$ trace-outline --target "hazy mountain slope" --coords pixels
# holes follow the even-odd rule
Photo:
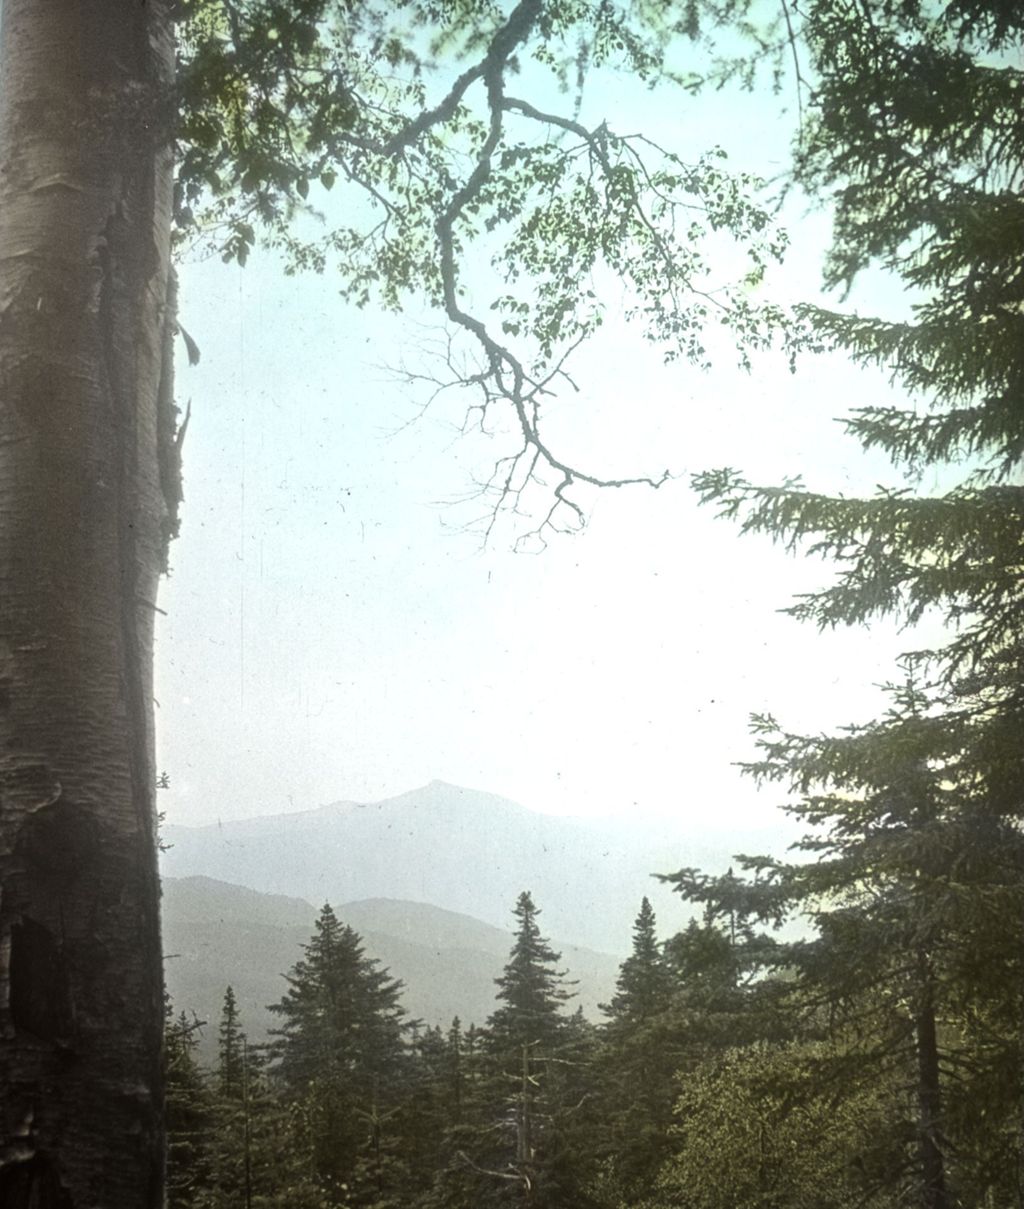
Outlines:
[[[265,1006],[280,999],[287,986],[282,976],[293,966],[310,934],[318,910],[303,900],[264,894],[204,877],[165,879],[163,914],[167,985],[176,1011],[184,1010],[207,1022],[201,1051],[209,1061],[215,1051],[217,1022],[226,985],[233,986],[246,1029],[253,1040],[260,1040],[274,1021]],[[417,903],[373,900],[335,905],[338,917],[361,934],[368,954],[379,959],[405,986],[402,1000],[412,1017],[446,1027],[457,1013],[465,1023],[482,1023],[494,1008],[494,981],[506,961],[512,941],[511,934],[466,916]],[[615,957],[571,946],[561,946],[563,966],[578,983],[576,1001],[590,1018],[599,1019],[597,1004],[612,995],[619,962]]]
[[[164,836],[171,846],[162,861],[169,876],[204,875],[278,894],[300,896],[318,905],[384,897],[428,903],[505,927],[518,893],[529,888],[542,912],[546,932],[601,950],[627,952],[633,920],[644,893],[651,897],[666,932],[680,927],[684,916],[679,904],[650,874],[692,865],[719,869],[729,862],[728,848],[692,844],[675,835],[620,823],[592,822],[541,815],[498,796],[434,782],[421,789],[373,804],[340,803],[309,811],[192,828],[168,826]],[[743,847],[756,850],[757,836],[745,836]]]
[[[225,922],[270,925],[276,928],[299,926],[307,931],[316,912],[311,904],[304,899],[272,894],[202,876],[196,876],[185,879],[163,879],[163,908],[165,919],[181,923],[193,920],[208,921],[216,919]]]

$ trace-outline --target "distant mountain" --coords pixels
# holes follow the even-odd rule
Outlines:
[[[302,899],[266,894],[201,876],[164,880],[163,918],[166,980],[175,1010],[194,1013],[207,1023],[200,1052],[210,1061],[215,1053],[217,1024],[225,987],[233,986],[244,1024],[252,1040],[261,1040],[274,1019],[265,1007],[279,1000],[287,988],[283,976],[301,955],[301,946],[309,939],[318,910]],[[402,1000],[411,1017],[446,1027],[457,1014],[466,1023],[482,1023],[495,1008],[495,978],[500,974],[512,944],[511,934],[470,917],[420,903],[377,899],[334,905],[339,918],[361,934],[368,955],[376,958],[405,984]],[[600,1019],[597,1005],[612,996],[618,969],[618,958],[553,940],[570,979],[577,980],[575,1001],[590,1019]]]
[[[680,904],[651,874],[690,865],[723,870],[731,855],[724,845],[699,844],[675,834],[620,822],[591,821],[542,815],[501,797],[436,781],[422,788],[376,803],[341,802],[307,811],[196,827],[168,826],[163,834],[170,847],[163,857],[164,872],[173,877],[200,875],[318,903],[390,898],[426,903],[505,927],[518,893],[528,888],[542,911],[542,926],[550,933],[594,949],[620,953],[628,952],[632,925],[643,894],[651,897],[664,932],[676,931],[686,916]],[[757,850],[758,838],[746,835],[742,847]]]

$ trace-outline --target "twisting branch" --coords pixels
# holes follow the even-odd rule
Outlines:
[[[440,104],[433,109],[422,113],[410,122],[381,148],[383,155],[394,155],[413,145],[434,126],[448,122],[454,116],[465,93],[470,86],[484,74],[484,64],[480,63],[462,73]]]
[[[491,176],[493,156],[504,134],[503,114],[513,111],[577,135],[592,149],[596,149],[602,166],[608,174],[612,168],[600,138],[573,120],[543,113],[526,102],[504,96],[504,75],[510,55],[528,38],[541,11],[539,0],[522,0],[504,26],[495,35],[475,77],[482,79],[486,87],[489,112],[488,132],[469,177],[453,196],[437,221],[444,310],[451,321],[475,337],[484,350],[492,376],[501,396],[512,405],[525,443],[516,456],[497,462],[496,473],[507,460],[508,472],[491,479],[488,486],[497,486],[498,498],[485,534],[490,532],[500,510],[512,498],[514,504],[523,488],[515,486],[516,473],[527,460],[528,470],[523,486],[533,477],[540,462],[562,476],[553,493],[553,503],[535,531],[520,538],[517,546],[532,537],[543,537],[545,532],[581,527],[586,522],[582,508],[567,494],[577,482],[600,488],[636,485],[659,487],[671,477],[667,469],[660,477],[642,476],[614,480],[589,474],[557,457],[542,439],[539,429],[539,398],[562,368],[564,355],[554,370],[541,380],[532,379],[519,358],[493,337],[482,320],[468,313],[459,303],[455,225],[479,196]],[[564,509],[572,516],[570,526],[560,525],[557,516]],[[457,85],[460,98],[466,89],[460,85],[470,73],[464,73]]]
[[[798,142],[802,143],[804,130],[803,101],[802,92],[807,83],[803,76],[799,56],[797,38],[787,0],[780,0],[787,33],[787,37],[793,62],[794,82],[797,102],[798,120]]]
[[[587,47],[607,35],[624,65],[648,81],[664,59],[665,29],[625,5],[583,5],[573,18],[542,0],[519,0],[490,34],[481,34],[477,16],[454,5],[440,19],[439,44],[464,48],[439,102],[429,105],[425,95],[426,66],[409,40],[404,6],[366,0],[336,24],[319,19],[327,0],[281,7],[281,28],[273,40],[253,18],[256,0],[212,0],[224,6],[224,25],[196,20],[181,27],[183,111],[177,214],[184,242],[201,233],[221,256],[244,263],[261,230],[288,257],[288,267],[323,271],[331,259],[342,269],[342,294],[361,307],[374,301],[397,311],[411,293],[441,306],[454,337],[480,350],[468,374],[447,354],[448,382],[475,391],[463,424],[488,432],[496,411],[514,418],[518,448],[496,461],[480,492],[489,500],[492,527],[499,514],[519,515],[524,494],[535,483],[550,492],[550,507],[526,541],[584,524],[576,489],[663,485],[670,475],[608,478],[588,471],[549,443],[541,418],[561,388],[578,389],[566,369],[567,358],[601,323],[601,305],[583,283],[605,265],[620,276],[633,296],[625,318],[641,318],[649,338],[665,345],[665,356],[707,364],[702,333],[709,315],[728,326],[740,351],[768,344],[781,316],[747,301],[749,293],[716,289],[699,245],[707,232],[727,230],[747,248],[749,286],[785,245],[752,197],[758,182],[726,175],[713,152],[690,166],[640,136],[616,137],[603,122],[594,127],[506,94],[507,76],[531,53],[536,68],[564,78],[567,63],[585,71]],[[296,214],[322,218],[313,203],[337,182],[359,196],[337,213],[358,216],[313,238],[291,221]],[[510,284],[490,301],[494,320],[466,300],[470,245]],[[644,162],[649,147],[659,163]]]

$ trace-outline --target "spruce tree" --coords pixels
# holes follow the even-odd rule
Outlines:
[[[314,935],[303,948],[304,954],[286,977],[289,989],[280,1001],[268,1009],[283,1019],[281,1026],[271,1031],[275,1073],[291,1088],[305,1088],[318,1080],[344,1077],[350,1086],[368,1089],[374,1083],[387,1083],[403,1061],[404,1010],[400,1003],[401,983],[391,978],[376,960],[366,956],[360,937],[352,928],[339,922],[331,906],[325,903],[316,922]]]
[[[323,1195],[336,1204],[371,1204],[379,1202],[392,1178],[392,1138],[390,1127],[408,1063],[399,983],[364,953],[359,934],[339,921],[328,903],[324,905],[316,922],[314,934],[287,978],[289,988],[282,1000],[269,1008],[284,1021],[272,1034],[272,1069],[294,1103],[311,1171]]]
[[[528,890],[520,894],[513,912],[517,923],[514,944],[503,973],[496,981],[500,1005],[487,1021],[492,1045],[496,1051],[516,1053],[525,1047],[548,1046],[555,1043],[566,1022],[561,1007],[573,994],[564,985],[564,972],[557,969],[560,957],[541,934],[537,920],[539,913]]]
[[[466,1079],[465,1064],[465,1042],[460,1018],[456,1016],[452,1021],[447,1035],[446,1060],[447,1087],[449,1114],[452,1123],[458,1124],[462,1118]]]
[[[228,986],[225,991],[218,1036],[217,1082],[219,1094],[226,1099],[239,1100],[243,1097],[246,1036],[241,1028],[236,1000],[232,986]]]
[[[166,1088],[167,1174],[167,1209],[189,1209],[207,1193],[210,1183],[210,1132],[213,1119],[213,1105],[196,1057],[196,1051],[201,1023],[182,1011],[175,1017],[169,998],[165,994],[165,1023],[163,1059]]]
[[[560,957],[539,930],[538,911],[528,890],[521,893],[512,912],[516,921],[515,939],[504,972],[496,981],[499,1005],[488,1020],[488,1042],[495,1068],[491,1111],[504,1126],[500,1150],[491,1152],[492,1196],[535,1207],[583,1203],[572,1172],[572,1156],[566,1152],[566,1134],[571,1128],[572,1103],[579,1099],[580,1076],[589,1064],[587,1027],[581,1017],[567,1017],[561,1009],[574,994],[565,985],[565,972],[558,969]],[[497,1172],[504,1176],[504,1186],[496,1185]]]
[[[441,1098],[446,1106],[446,1126],[433,1162],[432,1187],[422,1199],[423,1209],[469,1209],[487,1202],[495,1194],[496,1176],[487,1172],[486,1165],[492,1161],[502,1163],[506,1161],[502,1140],[497,1136],[503,1128],[495,1122],[500,1116],[504,1085],[496,1082],[494,1058],[488,1051],[481,1031],[474,1023],[464,1030],[457,1017],[452,1023],[446,1039],[446,1059],[442,1067]]]
[[[632,953],[620,966],[615,994],[608,1005],[602,1005],[602,1011],[610,1017],[610,1024],[643,1025],[665,1009],[673,986],[673,979],[664,958],[656,933],[656,917],[648,898],[644,896],[634,924]]]
[[[212,1113],[209,1145],[211,1185],[204,1209],[226,1209],[266,1202],[287,1186],[290,1166],[284,1158],[284,1142],[289,1126],[282,1107],[274,1098],[266,1077],[264,1057],[258,1047],[249,1046],[232,987],[225,990],[218,1036],[217,1062],[213,1072],[211,1105]]]
[[[594,1159],[604,1165],[602,1180],[605,1189],[627,1198],[639,1197],[649,1190],[660,1162],[667,1153],[667,1142],[676,1090],[676,1072],[671,1058],[678,1047],[672,1044],[672,1018],[669,1009],[677,982],[657,939],[655,913],[645,895],[634,924],[632,953],[620,966],[615,995],[601,1010],[609,1017],[601,1032],[601,1044],[595,1068],[597,1112],[590,1139]]]
[[[666,1027],[671,1047],[682,1061],[713,1060],[731,1046],[789,1038],[795,1028],[785,1005],[785,987],[777,975],[785,966],[785,947],[780,945],[774,932],[788,919],[786,895],[766,883],[750,884],[730,867],[724,875],[710,876],[690,867],[660,878],[672,884],[684,899],[702,906],[702,918],[690,920],[685,928],[665,942],[665,959],[678,983],[670,1007],[671,1020]]]
[[[584,1085],[591,1079],[592,1031],[581,1016],[567,1016],[562,1009],[572,995],[558,966],[560,958],[540,931],[537,909],[529,892],[522,892],[513,910],[516,926],[513,945],[502,975],[496,980],[498,1004],[481,1036],[472,1027],[459,1039],[459,1121],[449,1128],[443,1150],[444,1162],[426,1204],[451,1209],[474,1209],[481,1204],[524,1206],[546,1209],[589,1205],[577,1170],[576,1111],[586,1094]]]
[[[893,707],[882,721],[833,736],[802,736],[784,732],[769,718],[758,724],[762,759],[747,769],[762,780],[781,783],[802,796],[787,808],[812,828],[796,846],[804,859],[740,858],[755,880],[692,877],[678,883],[686,898],[724,911],[730,902],[766,920],[776,920],[781,909],[805,916],[816,928],[812,938],[777,946],[775,964],[789,973],[787,1004],[833,1045],[834,1060],[821,1065],[819,1086],[844,1086],[846,1075],[914,1089],[902,1146],[891,1153],[890,1184],[923,1209],[941,1209],[957,1204],[1009,1200],[1020,1156],[1021,1080],[1019,1013],[1024,911],[1024,850],[1015,810],[981,776],[974,739],[977,725],[971,715],[957,716],[911,681],[892,689]]]
[[[1020,786],[1024,769],[1024,612],[1020,571],[1024,510],[1020,473],[1024,442],[1024,201],[1021,194],[1024,17],[1018,7],[980,0],[949,4],[812,0],[787,16],[778,51],[802,62],[812,89],[794,156],[795,181],[834,207],[834,234],[825,284],[847,291],[865,268],[881,268],[907,293],[907,314],[880,318],[810,306],[803,312],[822,343],[889,372],[910,397],[905,405],[862,406],[844,422],[864,448],[885,450],[899,473],[872,499],[849,499],[808,491],[800,481],[760,486],[729,469],[696,476],[696,489],[750,531],[837,561],[835,582],[800,599],[789,611],[826,628],[891,615],[911,624],[930,614],[947,621],[946,637],[927,657],[936,690],[926,703],[904,699],[891,717],[836,738],[784,735],[769,718],[758,722],[765,760],[755,772],[794,784],[805,817],[823,831],[803,847],[819,858],[799,867],[783,862],[754,863],[760,885],[747,888],[748,897],[787,889],[802,906],[813,900],[818,939],[791,953],[803,980],[819,988],[829,1010],[854,1011],[877,1053],[902,1053],[914,1085],[919,1202],[937,1209],[956,1200],[1003,1203],[1019,1158],[1020,1092],[1019,991]],[[728,888],[693,884],[687,892],[706,901]],[[959,1099],[969,1086],[977,1110],[966,1111]]]
[[[942,675],[1009,744],[1024,720],[1024,636],[1020,566],[1024,497],[1019,477],[1024,444],[1024,201],[1021,195],[1024,16],[1019,7],[983,0],[937,6],[904,0],[811,0],[781,37],[779,54],[804,59],[813,88],[793,156],[795,181],[834,208],[834,237],[825,268],[826,285],[847,291],[866,268],[882,268],[907,295],[909,315],[885,319],[811,306],[803,311],[820,341],[862,364],[883,367],[910,396],[906,404],[861,407],[843,422],[863,448],[885,450],[900,474],[872,499],[850,499],[808,490],[799,479],[780,485],[753,484],[733,469],[704,473],[693,480],[700,494],[752,531],[839,562],[835,583],[798,599],[789,612],[823,626],[858,623],[889,613],[913,624],[929,612],[950,622],[949,638],[934,654]],[[953,484],[930,496],[920,489],[937,476]]]

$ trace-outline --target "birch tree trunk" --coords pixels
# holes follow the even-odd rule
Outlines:
[[[6,1209],[139,1209],[162,1204],[161,961],[155,839],[151,672],[153,611],[166,525],[158,447],[160,399],[171,398],[165,369],[171,161],[167,119],[173,62],[172,28],[165,0],[3,0],[0,40],[0,1128],[0,1204]]]

